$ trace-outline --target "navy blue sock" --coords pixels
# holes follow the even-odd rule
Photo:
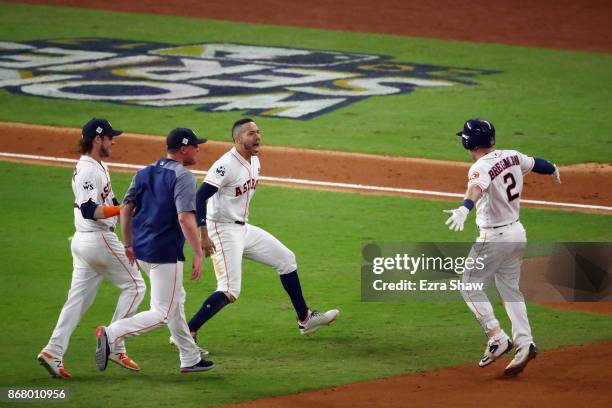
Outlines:
[[[189,322],[188,325],[191,332],[197,332],[205,322],[212,318],[214,315],[229,303],[227,296],[222,292],[217,291],[212,293],[204,302],[199,310],[192,318]]]
[[[302,291],[298,275],[296,270],[290,273],[280,275],[280,279],[285,290],[289,296],[299,319],[299,320],[303,320],[307,318],[308,312],[308,308],[305,301],[303,297]]]

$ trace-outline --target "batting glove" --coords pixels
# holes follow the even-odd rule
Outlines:
[[[469,210],[464,206],[460,206],[459,208],[451,210],[443,210],[444,213],[452,214],[444,224],[449,225],[449,229],[455,231],[463,231],[465,222],[468,214],[469,214]]]
[[[561,181],[560,174],[559,170],[555,164],[553,164],[555,170],[553,174],[552,174],[554,178],[556,183],[561,184]]]

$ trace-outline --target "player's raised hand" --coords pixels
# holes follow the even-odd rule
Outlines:
[[[449,229],[455,231],[463,231],[464,227],[464,224],[468,214],[469,214],[469,210],[464,206],[460,206],[459,208],[450,210],[443,210],[443,212],[451,215],[445,223],[447,225],[449,225]]]
[[[554,178],[556,183],[561,184],[561,181],[560,174],[559,170],[555,164],[553,164],[555,170],[553,174],[552,174]]]
[[[199,280],[200,276],[201,276],[202,262],[202,254],[200,253],[195,253],[193,259],[192,267],[191,280]]]

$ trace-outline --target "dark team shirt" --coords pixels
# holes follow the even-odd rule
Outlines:
[[[166,158],[162,158],[156,162],[137,172],[124,198],[124,203],[131,202],[135,204],[136,210],[133,220],[133,249],[136,258],[149,263],[175,263],[179,261],[185,261],[183,250],[185,239],[178,220],[178,213],[196,211],[196,180],[193,174],[184,168],[179,162]]]

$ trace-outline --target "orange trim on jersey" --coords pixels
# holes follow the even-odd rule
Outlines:
[[[204,180],[203,183],[206,183],[214,186],[220,188],[220,185],[212,181],[208,180]]]
[[[96,160],[87,155],[84,155],[84,157],[89,159],[91,160],[83,160],[83,161],[87,162],[92,163],[95,165],[99,165],[102,169],[104,173],[108,183],[110,183],[110,176],[109,178],[107,167],[106,169],[102,163],[103,162],[99,162]],[[80,162],[82,159],[79,159]]]
[[[247,189],[247,198],[245,206],[245,208],[243,216],[243,222],[246,222],[246,215],[248,210],[249,200],[250,191],[251,190]],[[239,162],[248,171],[249,175],[249,183],[252,178],[251,169],[250,169],[243,163],[242,162],[239,157],[235,155],[232,151],[230,151],[231,153]]]
[[[147,331],[153,328],[162,326],[164,323],[164,321],[161,321],[150,326],[140,329],[125,333],[121,335],[116,337],[112,342],[109,339],[109,344],[114,344],[118,340],[131,334]],[[165,321],[169,315],[172,308],[173,301],[175,292],[176,286],[178,263],[176,263],[175,266],[174,280],[172,297],[169,305],[168,310],[164,318]]]
[[[484,181],[481,179],[470,179],[472,180],[468,180],[468,186],[473,185],[478,186],[481,190],[484,193],[486,189],[487,190],[489,186],[487,184],[487,186],[484,185]],[[488,184],[490,185],[492,182],[492,181]]]
[[[483,317],[484,315],[480,313],[476,307],[476,304],[469,295],[469,291],[465,291],[466,295],[471,303],[474,305],[474,309],[478,315],[479,317]],[[479,252],[476,254],[476,258],[478,258],[478,256],[483,249],[484,249],[484,245],[486,242],[486,231],[485,233],[485,240],[483,241],[483,245]],[[465,280],[469,280],[469,276],[468,278]],[[484,292],[484,287],[483,290]]]
[[[179,262],[175,263],[175,269],[173,286],[173,290],[171,298],[169,307],[167,312],[164,318],[164,320],[168,320],[167,319],[170,314],[170,310],[171,312],[174,297],[176,288],[176,284],[178,272],[178,263]]]
[[[532,172],[533,168],[535,165],[535,158],[531,157],[530,158],[532,159],[532,163],[530,168],[524,173],[522,174],[524,175],[529,173]]]
[[[87,155],[83,155],[79,160],[80,161],[89,162],[91,165],[93,161],[94,165],[98,164],[102,169],[104,173],[104,175],[107,181],[107,185],[109,185],[109,193],[107,197],[111,199],[112,202],[112,198],[116,198],[112,189],[112,184],[110,180],[110,176],[108,172],[108,169],[104,167],[104,165],[96,160]],[[83,157],[90,159],[91,160],[84,160]],[[73,175],[73,179],[74,181],[74,177],[76,174]],[[78,161],[77,164],[78,166]],[[76,171],[76,166],[75,169]]]
[[[226,261],[226,256],[225,258],[224,251],[222,241],[220,235],[217,228],[217,224],[213,222],[216,233],[218,237],[221,248],[224,263],[226,276],[227,278],[227,291],[229,294],[230,290],[230,279]]]
[[[230,148],[230,153],[236,157],[240,162],[243,162],[249,164],[246,159],[243,158],[240,154],[235,147],[231,149]],[[235,152],[238,153],[236,156]]]
[[[486,160],[489,160],[496,159],[500,157],[501,157],[501,153],[498,154],[499,151],[494,150],[493,152],[487,153],[487,155],[491,153],[495,153],[494,154],[492,157],[486,158],[484,156],[480,159]]]
[[[115,258],[119,261],[123,268],[127,271],[131,278],[134,284],[136,290],[136,294],[133,299],[128,310],[124,316],[121,318],[126,318],[129,314],[135,302],[138,297],[139,292],[138,291],[138,285],[134,277],[127,266],[124,263],[120,258],[113,250],[109,244],[106,240],[103,233],[101,236],[104,242]]]
[[[144,332],[157,327],[161,327],[164,323],[161,321],[150,326],[140,329],[125,333],[119,336],[116,336],[114,340],[112,341],[111,342],[109,338],[109,344],[113,344],[117,342],[120,339],[127,336],[135,333]]]

